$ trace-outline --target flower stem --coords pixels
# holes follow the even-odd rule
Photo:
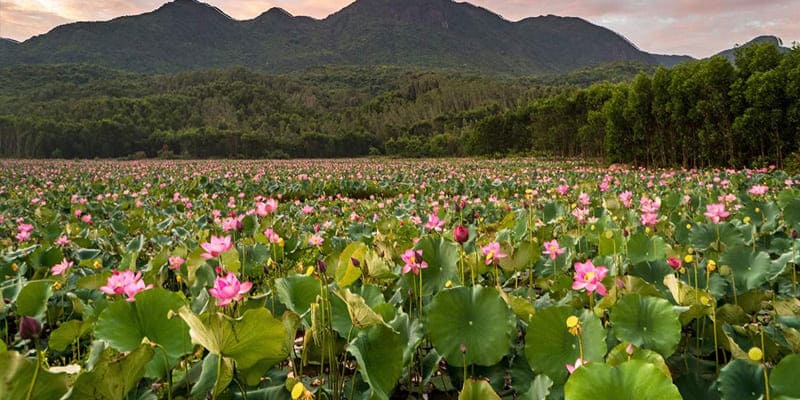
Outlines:
[[[766,350],[764,344],[764,328],[763,325],[760,329],[761,348],[764,353],[764,358],[762,358],[762,362],[763,372],[765,383],[765,399],[770,400],[770,390],[769,383],[768,370],[765,359],[766,354]]]

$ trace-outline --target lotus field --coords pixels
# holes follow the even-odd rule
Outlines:
[[[0,161],[0,398],[5,399],[545,399],[800,399],[800,293],[797,270],[800,223],[800,180],[774,169],[750,170],[604,169],[586,163],[532,159],[416,161],[367,159],[330,161]]]

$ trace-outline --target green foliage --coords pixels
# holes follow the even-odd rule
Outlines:
[[[60,399],[67,391],[67,374],[54,374],[44,369],[41,360],[31,361],[14,351],[0,352],[0,398],[7,399],[32,399],[55,400]]]
[[[653,365],[639,360],[631,360],[614,367],[601,363],[591,363],[577,369],[566,383],[565,388],[565,397],[570,399],[583,400],[612,400],[623,399],[630,400],[639,399],[662,400],[676,400],[681,399],[678,389],[669,379]]]

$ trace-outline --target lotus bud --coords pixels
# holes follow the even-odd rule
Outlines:
[[[30,339],[38,337],[41,332],[42,328],[41,323],[37,319],[25,316],[23,316],[20,321],[19,334],[22,339]]]
[[[321,272],[319,273],[325,273],[327,269],[327,264],[322,259],[318,259],[320,260],[317,260],[317,270]]]
[[[469,232],[467,228],[462,225],[460,225],[455,228],[453,233],[454,241],[460,244],[463,244],[468,241],[469,237]]]

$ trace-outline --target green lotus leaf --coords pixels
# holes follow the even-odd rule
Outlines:
[[[28,281],[20,291],[16,299],[17,313],[20,315],[38,318],[44,314],[47,309],[47,302],[52,294],[52,286],[53,282],[49,280],[39,280],[35,281]]]
[[[537,311],[529,323],[525,341],[525,355],[531,367],[536,373],[544,374],[551,378],[556,385],[562,385],[567,379],[568,375],[567,364],[574,364],[581,355],[580,350],[579,338],[569,332],[566,323],[567,318],[574,315],[579,317],[582,332],[581,337],[583,341],[583,359],[590,361],[602,361],[607,351],[606,340],[606,332],[603,328],[599,319],[588,311],[580,312],[568,307],[548,307]]]
[[[590,363],[575,370],[566,383],[565,388],[565,398],[573,400],[636,400],[640,399],[657,400],[680,400],[681,396],[676,386],[655,365],[639,360],[632,360],[623,363],[616,367],[601,363]]]
[[[234,372],[233,364],[233,360],[226,357],[222,357],[217,354],[209,353],[204,359],[202,365],[202,370],[196,384],[192,387],[191,391],[192,399],[206,399],[209,392],[214,399],[227,388],[232,380]]]
[[[90,330],[92,326],[88,323],[84,324],[84,322],[77,320],[70,320],[63,323],[51,333],[48,342],[48,346],[53,349],[59,351],[64,351],[69,345],[73,343]]]
[[[783,211],[784,215],[785,225],[788,227],[797,231],[800,231],[800,199],[795,198],[787,203]]]
[[[707,223],[705,224],[698,224],[692,228],[690,235],[690,240],[693,247],[698,250],[706,250],[711,249],[720,252],[737,248],[744,245],[744,239],[740,231],[738,231],[734,225],[730,223],[723,223],[715,224]],[[719,240],[720,247],[717,246],[717,240]]]
[[[426,236],[421,239],[417,244],[416,249],[421,250],[424,261],[428,264],[427,268],[421,270],[423,285],[423,294],[427,296],[437,293],[444,288],[445,284],[448,280],[455,282],[460,280],[458,272],[459,250],[458,246],[453,242],[445,239],[441,237],[437,238]],[[418,287],[419,277],[412,274],[406,274],[406,279],[413,279]]]
[[[509,352],[515,328],[515,319],[513,313],[494,288],[486,288],[478,285],[473,287],[461,287],[444,290],[436,295],[429,306],[424,325],[427,329],[428,335],[436,350],[452,365],[474,364],[488,366],[496,364]],[[461,346],[466,348],[466,353],[462,355]]]
[[[670,356],[676,349],[681,337],[681,325],[677,314],[672,305],[665,299],[634,294],[623,296],[611,310],[611,322],[615,334],[619,340],[630,342],[639,347],[656,351],[665,357]]]
[[[284,278],[280,278],[275,281],[275,289],[280,300],[288,309],[299,315],[304,316],[308,313],[311,304],[316,302],[321,292],[321,285],[319,281],[313,277],[304,275],[294,275]]]
[[[633,265],[643,262],[651,262],[665,259],[665,249],[666,247],[663,238],[656,236],[650,237],[642,233],[638,233],[631,236],[628,241],[628,254]]]
[[[113,400],[126,398],[127,394],[136,386],[145,374],[148,363],[155,357],[158,350],[147,344],[141,344],[128,354],[120,358],[113,349],[105,349],[91,371],[80,374],[72,390],[71,399],[94,399]]]
[[[764,382],[763,367],[744,360],[737,359],[732,361],[722,368],[718,380],[718,390],[722,399],[729,400],[753,400],[762,399],[764,395]]]
[[[638,360],[650,363],[657,367],[667,377],[671,378],[671,373],[663,357],[658,353],[652,350],[635,348],[632,354],[627,354],[627,343],[620,343],[608,352],[606,363],[612,366],[618,366],[629,360]]]
[[[347,350],[356,359],[362,379],[369,384],[372,396],[382,400],[388,400],[390,393],[403,373],[403,351],[405,344],[400,334],[383,324],[379,324],[364,330],[349,344]]]
[[[754,252],[748,247],[738,247],[724,253],[720,259],[719,264],[728,265],[731,269],[737,292],[742,293],[758,288],[782,272],[791,255],[785,255],[773,261],[770,257],[768,253],[762,251]]]
[[[184,300],[176,293],[160,288],[154,288],[138,293],[134,302],[116,301],[110,304],[100,315],[95,327],[95,337],[105,341],[113,348],[122,352],[132,351],[140,346],[144,338],[158,345],[156,349],[157,354],[147,366],[146,377],[164,377],[168,370],[175,367],[179,358],[193,350],[186,325],[180,318],[169,318],[169,314],[185,306]]]
[[[192,313],[189,308],[184,306],[177,312],[188,325],[192,342],[204,346],[209,352],[226,357],[230,357],[236,361],[238,368],[246,369],[258,363],[263,367],[268,368],[264,360],[271,360],[273,365],[289,356],[284,346],[286,330],[282,322],[274,317],[266,308],[246,310],[240,318],[232,319],[220,313],[208,313],[198,316]]]
[[[793,354],[787,356],[781,360],[775,368],[771,372],[769,377],[773,395],[775,399],[800,399],[800,386],[798,383],[798,371],[800,371],[800,354]]]
[[[54,374],[44,370],[40,363],[37,367],[37,361],[32,361],[14,351],[0,352],[0,399],[29,399],[56,400],[61,398],[68,390],[67,385],[68,381],[67,374]]]
[[[467,379],[458,397],[459,400],[500,400],[500,398],[490,384],[490,383],[484,380]]]
[[[335,272],[336,280],[336,284],[340,287],[344,288],[352,284],[360,278],[362,274],[362,269],[360,266],[364,261],[368,248],[363,242],[352,242],[343,250],[338,259],[338,265]],[[358,266],[354,263],[353,259],[357,262]]]

